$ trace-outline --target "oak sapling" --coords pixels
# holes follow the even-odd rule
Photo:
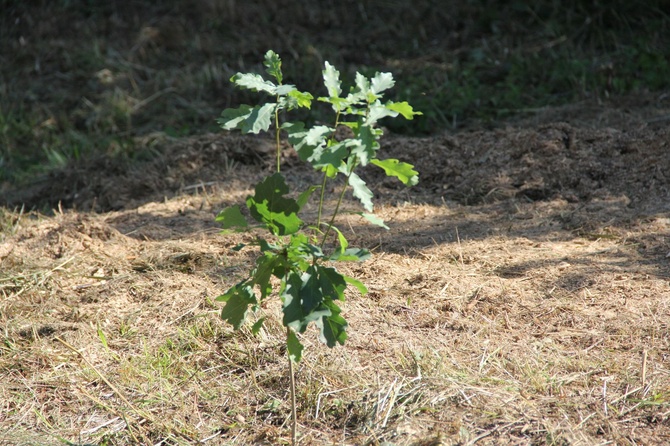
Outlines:
[[[337,261],[364,261],[371,256],[367,249],[350,247],[344,235],[334,224],[349,186],[365,211],[358,214],[373,224],[388,229],[382,220],[373,214],[372,192],[355,170],[371,163],[409,187],[418,183],[418,174],[411,165],[395,159],[378,159],[379,141],[384,131],[377,125],[382,118],[401,116],[410,120],[418,114],[407,102],[382,101],[383,93],[394,86],[392,73],[378,73],[370,79],[357,72],[354,86],[343,96],[340,73],[326,61],[322,73],[327,96],[318,97],[317,101],[329,104],[334,116],[331,125],[316,125],[308,129],[303,122],[279,120],[289,112],[301,108],[311,109],[314,97],[311,93],[298,90],[294,85],[284,84],[280,58],[272,49],[265,54],[264,65],[272,81],[254,73],[239,73],[230,78],[236,87],[264,93],[272,97],[274,101],[255,106],[243,105],[237,108],[224,110],[218,122],[224,130],[239,130],[244,133],[260,133],[273,129],[276,146],[276,171],[255,186],[254,194],[247,197],[245,204],[254,223],[249,225],[239,205],[226,208],[215,217],[225,231],[262,228],[270,232],[267,238],[258,236],[254,243],[260,250],[254,267],[245,278],[216,299],[225,303],[220,315],[238,330],[250,314],[259,312],[264,300],[276,293],[281,301],[287,336],[286,343],[292,375],[292,363],[300,361],[304,349],[297,334],[304,333],[311,322],[318,328],[320,341],[331,347],[344,343],[347,337],[347,322],[342,316],[338,302],[344,301],[346,288],[351,285],[362,294],[368,293],[365,285],[356,279],[340,273],[331,265]],[[281,172],[281,134],[287,135],[288,141],[300,159],[322,173],[321,184],[312,186],[301,192],[296,199],[289,197],[289,188]],[[342,174],[345,181],[328,219],[324,220],[327,183]],[[300,218],[300,211],[318,190],[318,210],[315,222],[307,223]],[[343,126],[350,128],[346,138],[335,137],[337,128]],[[266,319],[261,316],[252,327],[252,333],[258,333]],[[326,246],[331,234],[335,235],[334,247]],[[272,276],[279,280],[277,289],[273,289]],[[293,401],[294,438],[295,442],[295,405]],[[291,395],[295,395],[292,381]]]

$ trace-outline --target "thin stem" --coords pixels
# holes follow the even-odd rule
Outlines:
[[[326,182],[327,184],[327,174],[328,173],[324,172],[321,187],[319,203],[318,210],[317,223],[316,227],[319,228],[321,224],[321,221],[324,201]]]
[[[328,236],[334,224],[335,219],[338,214],[343,199],[348,186],[348,181],[356,166],[356,162],[354,162],[348,174],[347,173],[345,184],[341,192],[335,209],[333,213],[325,233],[322,241],[320,245],[321,249],[324,246]]]
[[[320,229],[325,193],[325,188],[327,181],[327,174],[325,171],[324,174],[321,187],[319,203],[318,210],[317,223],[316,227]],[[337,131],[337,128],[339,124],[339,120],[341,113],[338,107],[336,114],[334,130],[331,135],[329,139],[331,141],[335,139],[335,135]]]
[[[295,379],[293,367],[293,362],[287,348],[288,363],[289,367],[290,389],[291,402],[292,420],[292,430],[291,435],[292,441],[292,445],[295,446],[297,445],[297,417],[296,400],[295,383]],[[287,327],[287,337],[290,336],[290,328]]]
[[[277,173],[280,173],[281,155],[280,138],[279,115],[279,106],[277,106],[275,110],[275,128],[276,150],[276,163]],[[279,96],[277,96],[277,102],[279,102]]]

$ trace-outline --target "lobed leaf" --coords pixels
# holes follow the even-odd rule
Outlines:
[[[265,55],[263,64],[266,68],[267,73],[274,77],[280,85],[282,83],[283,77],[281,69],[281,60],[277,53],[272,50],[268,50]]]
[[[413,107],[409,103],[405,102],[388,102],[385,106],[387,109],[395,111],[402,115],[405,119],[412,120],[415,116],[424,114],[413,110]]]
[[[323,76],[324,84],[328,92],[329,98],[339,98],[342,91],[341,88],[340,74],[327,60],[324,65]]]
[[[372,198],[373,194],[367,186],[365,182],[355,173],[351,172],[349,179],[349,183],[352,187],[353,191],[353,195],[360,200],[366,210],[372,213],[373,207]]]
[[[413,186],[417,184],[419,179],[418,172],[413,169],[414,166],[410,164],[402,162],[396,159],[388,159],[384,160],[372,159],[371,163],[383,169],[387,176],[392,176],[396,177],[404,184],[408,186]]]
[[[258,320],[258,321],[254,323],[251,329],[251,331],[253,335],[257,335],[260,331],[266,318],[264,317],[263,317]]]
[[[366,295],[368,291],[367,287],[360,281],[352,277],[345,275],[344,274],[344,279],[348,284],[353,286],[358,289],[358,290],[362,296]]]
[[[273,83],[264,79],[261,75],[253,73],[236,73],[230,80],[237,86],[244,89],[248,89],[252,91],[261,92],[261,91],[266,92],[272,95],[276,95],[277,86]]]
[[[248,227],[248,223],[242,214],[239,205],[234,205],[223,210],[216,216],[215,221],[221,223],[222,229],[231,229],[235,228],[238,230]]]
[[[371,81],[371,91],[376,95],[388,89],[392,88],[395,84],[392,73],[377,73]]]
[[[251,286],[245,281],[234,286],[222,295],[216,298],[217,301],[223,301],[227,304],[221,309],[221,318],[227,321],[238,331],[246,319],[250,305],[254,305],[258,302]]]
[[[272,121],[272,117],[277,106],[276,104],[268,103],[261,106],[251,107],[247,105],[243,105],[236,109],[227,109],[223,111],[221,117],[217,121],[224,130],[229,130],[238,129],[244,133],[253,133],[257,134],[262,131],[266,131],[270,128]]]
[[[359,213],[359,214],[371,223],[375,225],[383,228],[389,230],[390,228],[386,225],[382,219],[378,217],[373,214],[365,213]]]
[[[371,105],[369,111],[368,116],[366,120],[366,124],[371,125],[375,124],[376,122],[385,117],[396,117],[399,113],[383,105],[378,101],[377,101]]]
[[[360,248],[349,248],[342,251],[338,251],[333,254],[328,260],[335,261],[363,261],[367,260],[372,256],[368,250]]]
[[[313,98],[314,99],[313,95],[308,92],[301,92],[297,90],[293,90],[288,93],[289,97],[294,99],[297,106],[298,107],[306,108],[310,109]],[[293,106],[288,109],[294,108]]]
[[[303,223],[297,214],[300,208],[297,202],[290,198],[283,196],[288,193],[288,187],[285,182],[283,176],[279,173],[275,173],[256,185],[255,190],[255,195],[248,197],[246,202],[252,217],[257,221],[265,224],[272,233],[276,235],[287,235],[296,233],[299,230]]]
[[[272,291],[272,285],[270,282],[272,275],[281,276],[281,274],[277,274],[278,270],[283,270],[282,259],[272,252],[265,251],[263,255],[257,258],[256,262],[257,266],[252,273],[252,277],[251,282],[259,287],[261,294],[261,300],[265,299]]]

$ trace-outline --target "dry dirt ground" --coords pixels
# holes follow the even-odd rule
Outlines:
[[[389,231],[374,229],[352,214],[338,221],[353,245],[372,248],[374,258],[364,263],[343,265],[345,272],[365,282],[371,291],[365,297],[351,292],[342,310],[350,325],[347,345],[330,350],[318,342],[312,330],[302,337],[307,349],[297,371],[300,444],[489,445],[649,445],[670,443],[670,101],[664,96],[600,104],[585,103],[542,111],[492,130],[474,129],[427,138],[386,137],[381,147],[389,155],[414,163],[421,176],[420,185],[408,190],[370,170],[362,175],[375,191],[378,213],[390,227]],[[254,249],[230,250],[249,235],[220,236],[213,218],[224,206],[240,202],[272,167],[266,139],[218,134],[179,140],[157,139],[146,142],[154,156],[130,166],[105,158],[63,169],[31,188],[5,195],[0,243],[0,444],[287,444],[290,438],[288,383],[279,305],[265,307],[268,323],[257,337],[248,330],[234,332],[217,317],[220,305],[212,300],[245,275],[255,256]],[[282,172],[299,188],[316,180],[287,150]],[[53,208],[52,217],[27,210]]]

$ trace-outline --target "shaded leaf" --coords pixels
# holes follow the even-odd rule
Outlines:
[[[331,310],[331,314],[322,318],[317,325],[320,327],[320,340],[325,343],[328,347],[332,348],[338,343],[343,346],[347,337],[346,329],[348,325],[346,321],[340,314],[341,310],[334,302],[329,302],[328,306]]]
[[[298,205],[301,210],[306,204],[315,190],[320,189],[321,186],[317,186],[313,185],[314,186],[311,186],[300,194],[297,200]]]
[[[414,166],[410,164],[402,162],[396,159],[388,159],[384,160],[372,159],[371,163],[381,168],[385,171],[387,176],[392,176],[396,177],[404,184],[408,186],[413,186],[417,184],[419,179],[418,172],[413,169]]]
[[[223,229],[228,229],[235,228],[239,229],[248,227],[248,223],[242,214],[239,205],[235,205],[224,209],[216,216],[215,221],[220,222]]]
[[[293,330],[289,330],[287,334],[287,338],[286,343],[289,356],[291,361],[295,363],[299,362],[301,360],[304,347],[300,342],[297,337],[297,336]]]
[[[257,335],[260,331],[266,318],[265,317],[261,317],[256,323],[254,323],[251,329],[251,331],[253,335]]]
[[[272,233],[276,235],[287,235],[292,234],[298,231],[302,224],[302,220],[298,217],[297,213],[300,209],[298,203],[293,199],[283,196],[288,193],[288,187],[285,182],[283,177],[280,173],[276,173],[271,176],[267,177],[255,186],[255,195],[252,197],[248,197],[246,202],[252,217],[259,222],[266,224]]]
[[[261,300],[266,298],[272,291],[272,287],[270,280],[278,266],[281,266],[281,258],[272,252],[266,252],[256,260],[257,265],[252,274],[252,282],[259,287],[261,294]]]
[[[362,296],[366,295],[368,291],[367,287],[360,281],[352,277],[345,275],[344,274],[344,279],[348,284],[353,286],[358,289],[358,290]]]
[[[221,318],[227,321],[238,331],[246,319],[250,304],[254,306],[257,302],[251,286],[247,283],[243,282],[234,286],[222,295],[216,298],[217,301],[223,301],[227,304],[221,309]]]
[[[302,308],[305,315],[309,314],[322,303],[324,296],[318,276],[318,266],[313,265],[308,268],[308,270],[302,274],[301,279],[302,283],[300,291],[300,296]]]
[[[236,109],[227,109],[223,111],[221,117],[217,121],[224,130],[229,130],[238,129],[244,133],[253,133],[257,134],[262,131],[266,131],[270,128],[272,121],[272,117],[276,108],[276,104],[268,103],[261,106],[251,107],[247,105],[243,105]]]
[[[317,266],[318,270],[318,278],[323,296],[332,300],[344,300],[344,291],[346,288],[346,283],[343,276],[334,268],[330,267]]]

